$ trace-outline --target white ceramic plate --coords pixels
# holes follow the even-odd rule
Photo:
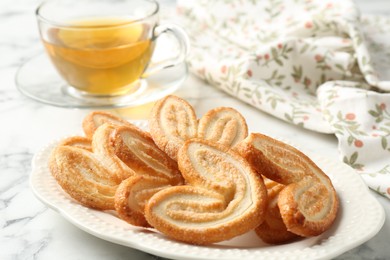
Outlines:
[[[174,241],[153,230],[135,227],[117,218],[114,213],[97,211],[81,206],[64,192],[51,175],[47,166],[48,158],[52,149],[58,143],[55,141],[46,146],[34,156],[32,173],[30,177],[30,185],[36,196],[45,204],[58,212],[69,221],[81,229],[99,238],[150,253],[158,256],[175,259],[273,259],[277,258],[290,259],[329,259],[341,254],[363,243],[373,237],[381,228],[385,219],[384,211],[380,204],[372,197],[367,187],[361,179],[354,171],[344,164],[314,155],[309,156],[329,175],[339,195],[340,201],[340,208],[337,219],[331,229],[319,236],[300,240],[286,245],[268,245],[264,243],[251,232],[231,240],[209,246],[196,246]]]

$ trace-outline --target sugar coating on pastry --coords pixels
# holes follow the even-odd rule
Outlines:
[[[328,176],[309,158],[297,149],[280,141],[258,133],[254,134],[252,133],[236,147],[237,151],[251,163],[258,173],[263,175],[277,182],[287,185],[279,194],[278,204],[282,218],[289,231],[301,236],[313,236],[321,234],[329,228],[335,220],[337,213],[339,204],[337,194]]]
[[[150,227],[144,216],[144,205],[151,196],[158,191],[168,186],[178,185],[183,183],[183,178],[178,168],[177,163],[157,147],[150,135],[136,127],[112,125],[106,123],[98,128],[95,132],[93,138],[93,150],[105,165],[113,172],[119,173],[119,178],[122,180],[115,195],[115,208],[120,218],[133,225],[139,226]]]
[[[63,189],[65,191],[73,198],[83,205],[91,208],[103,210],[109,210],[114,209],[114,198],[118,183],[115,180],[111,179],[107,169],[96,159],[92,153],[86,150],[75,147],[60,145],[53,150],[50,156],[49,164],[49,168],[53,176]]]
[[[263,178],[267,190],[268,200],[268,204],[265,216],[264,222],[258,226],[255,230],[256,234],[265,242],[271,244],[280,244],[284,243],[289,242],[299,237],[299,236],[287,230],[287,228],[282,219],[278,205],[278,200],[279,194],[286,186],[276,182],[275,182],[267,178]]]
[[[59,144],[59,146],[69,146],[76,147],[90,151],[92,151],[92,148],[91,139],[86,137],[80,136],[70,136],[72,137],[64,138]]]
[[[197,118],[193,107],[186,101],[176,96],[170,95],[158,101],[153,107],[149,121],[150,133],[154,141],[160,149],[167,153],[172,159],[177,160],[177,155],[178,151],[183,145],[186,140],[197,137]]]
[[[146,176],[138,175],[129,178],[121,182],[115,194],[115,208],[117,213],[120,218],[133,225],[138,226],[146,227],[150,227],[149,223],[145,220],[144,211],[145,205],[150,198],[156,193],[161,190],[167,187],[171,186],[166,179],[157,178]]]
[[[91,138],[98,127],[106,123],[110,123],[112,125],[131,125],[129,122],[111,113],[103,111],[94,111],[90,113],[83,119],[82,125],[85,135],[89,138]]]
[[[204,115],[200,118],[198,125],[198,137],[202,139],[209,140],[228,146],[233,147],[238,143],[247,137],[248,133],[248,128],[244,117],[236,110],[232,108],[228,107],[220,107],[210,110]]]
[[[100,162],[108,168],[113,178],[115,177],[120,181],[124,180],[136,174],[133,169],[132,169],[116,155],[116,150],[113,144],[113,139],[116,130],[116,126],[108,123],[106,123],[101,126],[97,128],[93,135],[92,140],[92,147],[94,155],[99,158]]]
[[[262,179],[243,158],[225,146],[210,141],[199,139],[192,139],[185,142],[178,154],[178,161],[179,167],[186,181],[186,185],[171,187],[161,190],[151,197],[145,208],[145,216],[149,223],[158,230],[170,237],[182,241],[195,244],[209,244],[226,240],[245,233],[257,227],[263,221],[267,200],[266,190]]]
[[[150,133],[142,130],[127,121],[108,112],[94,111],[83,119],[83,127],[86,137],[78,136],[66,138],[52,151],[49,162],[50,171],[65,192],[84,206],[101,210],[116,210],[118,217],[135,226],[153,227],[171,238],[188,243],[203,245],[227,240],[253,229],[264,242],[275,244],[288,242],[295,238],[319,235],[330,227],[336,218],[339,202],[331,181],[308,157],[293,147],[261,134],[248,134],[247,124],[243,116],[233,108],[221,107],[210,110],[199,121],[192,106],[186,101],[176,96],[170,95],[158,101],[153,108],[149,122]],[[264,184],[262,176],[267,177]]]
[[[137,128],[126,126],[116,126],[111,138],[111,143],[115,150],[115,155],[138,175],[148,176],[167,180],[172,185],[178,185],[183,183],[183,178],[178,168],[177,163],[164,152],[158,148],[149,134]]]

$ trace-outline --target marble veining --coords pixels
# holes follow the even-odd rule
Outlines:
[[[31,170],[31,161],[34,154],[42,147],[53,140],[64,136],[81,132],[80,121],[90,110],[64,109],[40,104],[21,95],[15,87],[14,78],[18,67],[31,57],[42,51],[34,15],[35,8],[40,1],[34,0],[1,0],[0,6],[0,151],[0,259],[35,259],[39,260],[52,259],[136,259],[149,260],[162,258],[102,240],[83,231],[71,224],[58,213],[42,204],[32,193],[29,187],[29,174]],[[306,149],[334,159],[338,159],[336,138],[331,135],[318,134],[280,121],[241,102],[191,76],[176,93],[190,101],[196,108],[198,115],[202,115],[208,110],[217,106],[231,106],[239,109],[248,120],[249,129],[260,129],[266,134],[278,136],[299,144]],[[367,242],[337,257],[336,259],[390,259],[390,201],[372,193],[384,207],[386,212],[386,221],[380,232]],[[363,14],[373,14],[390,15],[390,3],[386,0],[358,0],[357,3]],[[146,119],[151,105],[146,105],[139,108],[116,109],[115,112],[129,119]],[[173,1],[163,1],[163,5],[170,5]]]

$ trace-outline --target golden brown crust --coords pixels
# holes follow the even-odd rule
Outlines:
[[[308,160],[307,156],[303,154],[295,148],[265,135],[258,133],[251,133],[247,138],[234,148],[248,161],[252,164],[259,173],[276,182],[287,185],[298,181],[310,173],[306,171],[305,160]],[[292,167],[294,170],[294,174],[291,174]]]
[[[76,147],[87,150],[91,152],[92,152],[92,150],[91,139],[86,137],[80,136],[74,136],[63,139],[59,144],[59,146],[69,146]]]
[[[116,192],[115,197],[115,208],[120,218],[133,225],[145,227],[150,227],[149,223],[146,220],[144,214],[144,207],[147,202],[154,194],[170,185],[167,180],[155,178],[144,176],[137,175],[129,178],[123,181],[119,186]]]
[[[92,146],[94,154],[99,158],[102,164],[106,166],[109,170],[112,178],[116,178],[119,182],[128,178],[135,175],[136,173],[116,155],[116,150],[113,143],[113,139],[115,135],[116,128],[117,126],[106,123],[99,127],[95,132],[92,139]]]
[[[154,141],[158,147],[169,155],[172,159],[177,160],[177,153],[186,140],[196,137],[197,133],[197,118],[193,107],[186,101],[176,96],[170,95],[156,102],[151,112],[151,116],[149,121],[150,133]]]
[[[282,219],[278,205],[278,199],[279,193],[286,187],[283,185],[266,178],[264,178],[264,182],[267,189],[268,199],[268,205],[265,216],[265,219],[263,223],[255,229],[256,234],[265,242],[271,244],[280,244],[284,243],[289,242],[299,237],[299,236],[293,233],[288,231],[287,228]]]
[[[88,125],[94,127],[92,141],[86,137],[77,136],[64,139],[60,143],[50,162],[50,167],[57,181],[63,188],[68,193],[82,204],[97,209],[116,209],[119,217],[134,225],[149,227],[150,226],[145,219],[143,209],[146,202],[153,194],[167,186],[182,184],[184,180],[179,171],[176,162],[157,147],[149,133],[143,131],[130,123],[118,124],[105,123],[97,127],[100,123],[111,120],[115,117],[108,113],[102,112],[91,113],[85,122],[98,121]],[[89,190],[95,188],[104,192],[108,190],[104,185],[108,182],[115,184],[115,189],[110,190],[112,196],[108,199],[101,194],[88,196],[94,192]],[[104,173],[104,178],[93,175]],[[88,182],[92,175],[93,185]],[[104,199],[110,201],[108,205]],[[85,173],[89,176],[81,176]],[[75,156],[80,158],[76,161]],[[68,182],[73,178],[72,183]],[[75,149],[70,150],[65,148]]]
[[[66,192],[83,205],[96,209],[107,210],[115,209],[119,217],[133,225],[144,227],[154,227],[171,238],[194,244],[210,244],[233,238],[253,229],[265,242],[276,244],[287,242],[300,236],[312,236],[320,234],[329,228],[336,217],[339,202],[331,181],[314,162],[295,148],[262,134],[252,134],[247,138],[248,130],[244,117],[233,108],[221,107],[208,111],[199,121],[193,108],[187,101],[175,96],[167,96],[153,106],[150,121],[150,133],[143,131],[125,120],[107,112],[95,111],[84,118],[83,127],[86,137],[73,137],[65,139],[53,150],[49,163],[51,173]],[[264,184],[262,174],[270,179],[266,179],[267,190]]]
[[[91,139],[94,133],[98,127],[106,123],[109,123],[113,125],[132,125],[132,124],[125,120],[111,113],[103,111],[93,111],[86,116],[83,121],[82,124],[83,129],[86,136]]]
[[[181,241],[196,244],[209,244],[229,239],[251,230],[258,226],[263,220],[267,202],[266,191],[262,179],[241,156],[224,146],[210,141],[198,139],[192,139],[185,142],[178,154],[179,167],[186,181],[187,185],[167,188],[157,193],[150,199],[145,208],[146,218],[151,225],[168,236]]]
[[[217,108],[210,110],[199,120],[198,127],[198,138],[209,140],[231,147],[234,147],[238,143],[247,137],[248,133],[248,128],[244,117],[236,110],[230,107],[217,107]]]
[[[338,198],[335,190],[329,178],[311,159],[295,148],[284,143],[264,135],[256,133],[252,134],[237,146],[236,150],[250,162],[254,166],[258,173],[263,175],[277,182],[287,185],[279,195],[278,204],[282,218],[289,231],[301,236],[310,236],[319,235],[329,228],[334,221],[336,217],[338,209]]]
[[[112,136],[112,144],[115,150],[115,155],[138,175],[142,175],[165,179],[172,185],[178,185],[183,183],[183,178],[177,167],[177,163],[161,150],[156,145],[150,135],[139,129],[127,126],[117,126]]]
[[[306,237],[319,235],[328,230],[333,223],[336,217],[338,209],[338,199],[336,193],[333,188],[319,182],[312,177],[308,177],[299,182],[288,185],[285,189],[280,192],[279,197],[278,204],[283,221],[291,232]]]
[[[67,146],[58,146],[52,151],[49,162],[49,168],[53,176],[63,189],[65,191],[73,198],[83,205],[94,209],[107,210],[114,209],[114,197],[117,187],[117,183],[110,178],[107,170],[89,151],[75,147]]]
[[[202,245],[221,241],[235,236],[236,230],[227,225],[221,225],[216,228],[211,226],[210,228],[197,228],[198,224],[207,221],[209,221],[215,211],[216,215],[220,209],[226,207],[223,196],[215,192],[199,187],[186,185],[184,186],[176,186],[165,189],[153,195],[146,205],[145,210],[145,214],[146,218],[151,225],[164,234],[177,240],[189,243]],[[166,215],[170,217],[174,221],[167,221],[159,214],[155,214],[155,209],[166,201],[172,206],[166,209]],[[188,202],[177,196],[197,197],[197,199]],[[196,227],[186,227],[186,222],[190,225]],[[175,219],[179,221],[179,225],[174,223]],[[208,201],[202,203],[201,200]],[[207,210],[212,211],[208,214]]]

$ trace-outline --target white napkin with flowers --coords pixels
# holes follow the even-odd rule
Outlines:
[[[269,113],[281,119],[308,129],[325,133],[334,133],[339,141],[340,158],[359,172],[370,188],[390,199],[390,94],[385,93],[390,91],[390,77],[390,17],[361,17],[352,0],[328,0],[324,1],[304,0],[242,0],[238,1],[224,0],[205,0],[191,1],[179,0],[177,9],[182,25],[186,28],[191,40],[191,53],[188,60],[191,71],[214,86],[261,110]]]

